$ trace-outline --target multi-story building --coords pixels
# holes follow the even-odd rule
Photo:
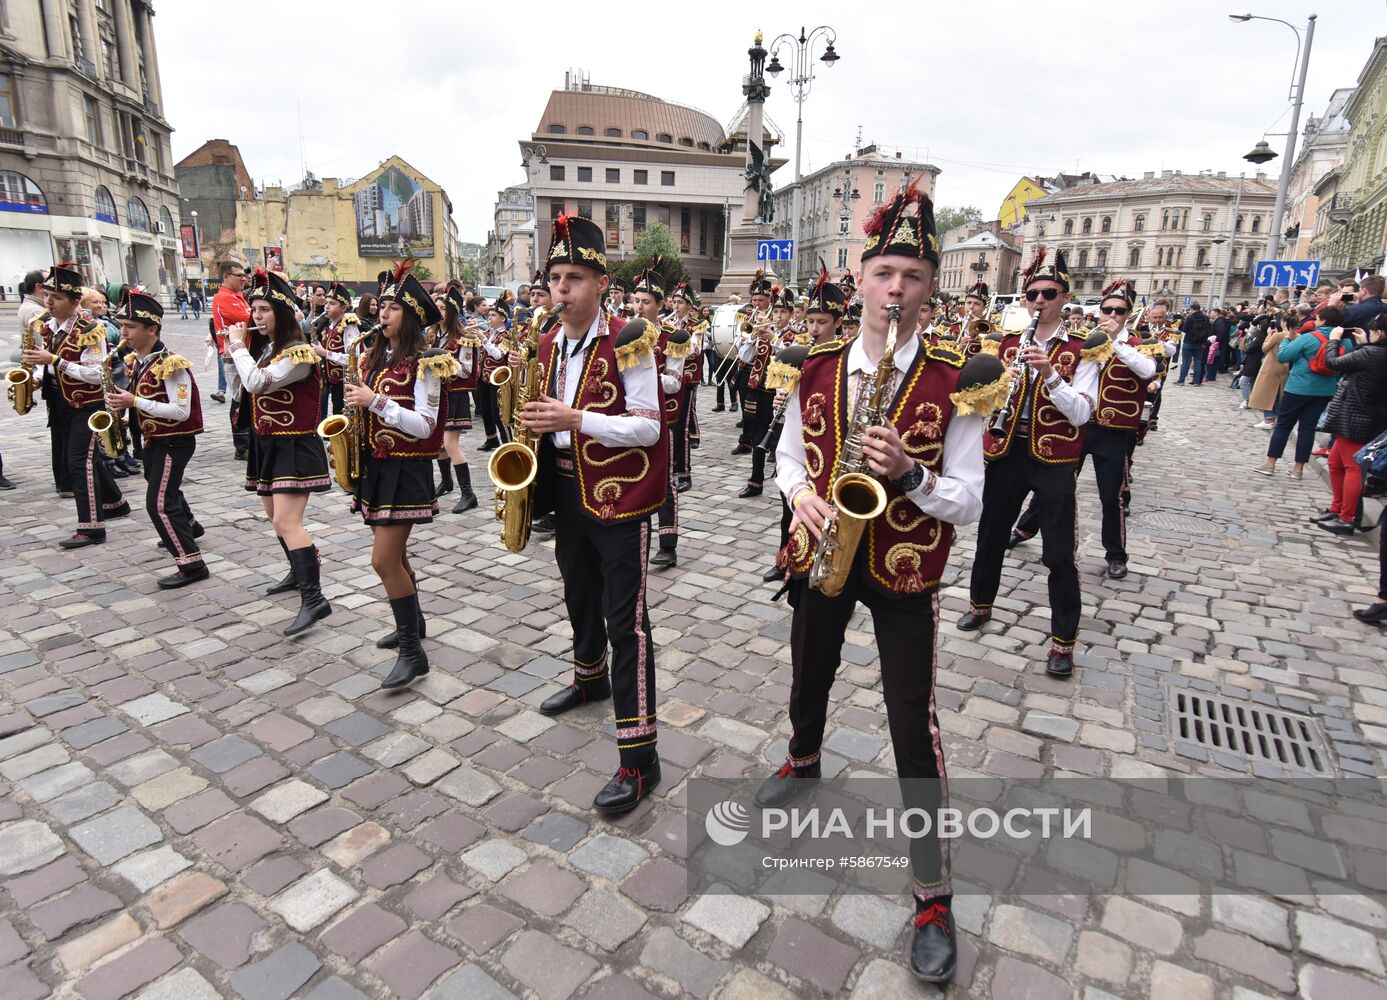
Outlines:
[[[564,89],[552,92],[533,134],[519,143],[534,198],[537,246],[548,246],[553,220],[562,211],[587,217],[604,226],[608,258],[613,262],[633,257],[636,241],[650,223],[658,221],[672,230],[692,285],[703,292],[714,292],[721,274],[726,212],[743,204],[745,152],[711,115],[639,92],[596,85],[570,76]]]
[[[1348,274],[1363,270],[1375,273],[1383,269],[1387,245],[1387,138],[1387,35],[1376,39],[1372,52],[1359,75],[1354,93],[1344,107],[1344,114],[1351,124],[1343,165],[1322,178],[1316,190],[1323,223],[1318,225],[1311,246],[1311,254],[1322,261],[1322,271],[1333,275]]]
[[[1050,177],[1035,175],[1020,177],[999,205],[997,217],[1001,230],[1018,235],[1027,217],[1029,203],[1045,196],[1081,184],[1102,183],[1126,179],[1111,175],[1099,175],[1089,172],[1070,174],[1062,172]]]
[[[985,281],[993,294],[1008,294],[1015,291],[1021,256],[1019,239],[1003,231],[999,220],[967,227],[974,231],[946,245],[941,250],[937,290],[952,295],[961,295],[978,281]]]
[[[803,177],[798,255],[800,286],[807,286],[818,273],[821,258],[836,280],[844,269],[856,269],[866,238],[862,230],[869,216],[899,191],[918,179],[920,190],[933,198],[940,167],[904,158],[899,150],[889,154],[870,144],[848,156]],[[775,236],[788,240],[793,232],[793,181],[783,180],[773,194]],[[785,266],[787,276],[794,271]]]
[[[516,257],[513,233],[535,217],[534,199],[528,185],[511,185],[497,194],[494,210],[494,222],[492,230],[488,232],[488,238],[483,259],[482,276],[486,284],[504,284],[509,281],[528,279],[533,272],[534,267],[521,278],[513,274]],[[520,240],[528,244],[533,242],[534,225],[529,225],[528,234]],[[525,266],[529,267],[532,261],[525,261]],[[506,245],[508,241],[511,245],[509,252]]]
[[[1251,178],[1229,177],[1224,172],[1187,174],[1174,169],[1146,173],[1142,179],[1080,183],[1029,202],[1024,228],[1023,260],[1028,260],[1037,242],[1065,252],[1076,299],[1097,298],[1106,282],[1119,275],[1133,280],[1140,295],[1154,294],[1209,303],[1217,296],[1225,267],[1228,274],[1227,299],[1252,297],[1252,267],[1264,252],[1276,193],[1276,182],[1260,172]]]
[[[146,0],[31,0],[0,4],[0,283],[11,297],[23,272],[71,259],[89,282],[101,285],[138,281],[167,296],[181,276],[176,227],[179,205],[160,84],[151,6]]]
[[[1320,181],[1343,162],[1348,147],[1349,123],[1343,111],[1354,92],[1353,88],[1341,88],[1332,93],[1325,115],[1309,117],[1302,132],[1303,140],[1289,179],[1280,258],[1290,260],[1303,260],[1310,257],[1310,246],[1317,232],[1318,200],[1315,190]]]
[[[406,255],[417,258],[416,270],[427,280],[439,281],[462,276],[451,204],[446,191],[398,157],[392,157],[363,179],[345,182],[332,178],[309,178],[291,188],[269,186],[236,203],[236,246],[247,264],[264,264],[267,246],[282,249],[285,273],[293,280],[340,280],[360,291],[374,289],[378,273]]]
[[[236,146],[224,139],[215,139],[207,142],[175,165],[174,172],[181,198],[181,220],[183,225],[194,225],[199,249],[199,259],[185,260],[186,275],[193,281],[217,276],[216,261],[236,252],[236,203],[255,197],[255,186]]]

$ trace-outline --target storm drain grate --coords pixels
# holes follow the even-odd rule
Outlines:
[[[1255,761],[1262,761],[1311,775],[1333,776],[1335,768],[1318,726],[1313,719],[1292,713],[1181,689],[1171,691],[1171,730],[1175,738],[1212,750],[1230,753]]]

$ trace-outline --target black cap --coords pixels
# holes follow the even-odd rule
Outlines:
[[[657,299],[663,300],[665,296],[663,284],[663,278],[659,270],[662,260],[660,255],[656,254],[652,256],[649,266],[636,275],[632,291],[636,293],[644,292],[651,295]]]
[[[936,232],[933,208],[930,198],[919,190],[920,178],[916,178],[905,190],[898,193],[890,201],[875,212],[864,227],[867,238],[861,257],[863,262],[880,255],[899,255],[930,261],[937,266],[939,261],[939,244]]]
[[[65,293],[80,298],[83,291],[83,278],[73,262],[63,262],[54,265],[42,281],[42,287],[49,290]]]
[[[821,259],[821,268],[819,276],[810,290],[807,313],[826,313],[837,318],[843,318],[846,308],[846,295],[841,287],[829,281],[829,274]]]
[[[774,286],[772,281],[765,274],[764,268],[758,269],[749,287],[749,295],[765,295],[770,296],[774,294]]]
[[[327,298],[334,299],[350,309],[352,302],[352,296],[350,290],[346,286],[339,282],[332,282],[328,289]]]
[[[1052,257],[1045,245],[1038,245],[1033,260],[1023,273],[1021,288],[1026,289],[1032,283],[1043,279],[1059,283],[1066,292],[1071,289],[1066,259],[1062,250],[1056,250]]]
[[[131,287],[126,290],[125,297],[115,314],[116,321],[135,321],[158,327],[162,327],[163,308],[157,299],[140,288]]]
[[[268,272],[261,268],[257,268],[252,277],[251,290],[246,299],[252,302],[259,298],[272,302],[278,302],[292,310],[301,310],[301,304],[287,280],[279,272]]]
[[[381,301],[394,300],[404,308],[413,313],[423,327],[427,327],[439,323],[442,317],[435,301],[424,289],[417,278],[410,272],[414,262],[414,258],[408,258],[396,265],[390,281],[380,296]]]
[[[697,292],[691,288],[687,279],[680,281],[670,294],[670,298],[681,298],[692,305],[697,306],[701,304],[701,298]]]
[[[545,270],[557,263],[567,263],[587,266],[606,276],[608,268],[602,229],[589,219],[561,214],[555,219],[551,243],[546,259]]]
[[[1101,299],[1116,298],[1121,298],[1130,306],[1135,302],[1136,292],[1131,280],[1124,278],[1118,278],[1105,287],[1101,294]]]
[[[985,303],[989,302],[991,297],[989,289],[987,285],[984,281],[978,281],[966,291],[964,298],[975,298]]]

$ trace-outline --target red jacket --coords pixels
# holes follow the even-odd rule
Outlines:
[[[216,293],[212,302],[212,316],[218,353],[224,353],[225,347],[223,330],[237,323],[250,323],[250,311],[248,303],[241,294],[223,286]]]

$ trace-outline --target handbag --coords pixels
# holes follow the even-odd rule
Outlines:
[[[1387,494],[1387,431],[1384,431],[1357,451],[1353,457],[1362,471],[1363,496],[1375,497]]]

